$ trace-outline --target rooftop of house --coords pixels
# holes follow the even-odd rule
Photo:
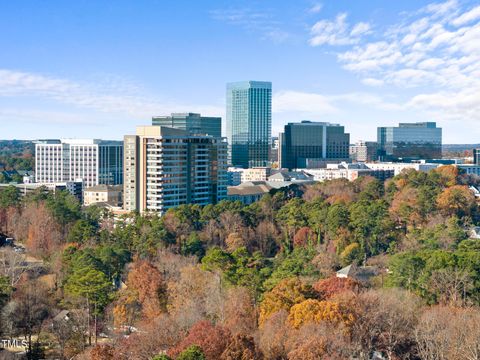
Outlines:
[[[358,281],[363,282],[368,282],[371,277],[378,275],[379,269],[375,266],[359,266],[353,263],[341,269],[336,272],[336,276],[346,278],[352,278]]]

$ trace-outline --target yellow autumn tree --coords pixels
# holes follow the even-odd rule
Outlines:
[[[115,303],[113,309],[114,327],[119,328],[122,326],[132,326],[138,318],[141,312],[141,305],[138,300],[138,294],[134,291],[130,289],[126,289],[121,292],[121,296],[119,298]]]
[[[298,278],[288,278],[290,279],[285,279],[280,282],[270,291],[266,293],[260,307],[259,324],[262,325],[273,314],[281,310],[289,311],[292,306],[302,302],[309,298],[313,297],[313,292],[311,286],[305,284]]]
[[[314,299],[308,299],[291,307],[288,319],[289,324],[294,328],[298,328],[305,324],[310,322],[317,323],[324,321],[337,324],[342,322],[347,325],[353,322],[353,314],[346,311],[336,302],[330,301],[321,301]]]

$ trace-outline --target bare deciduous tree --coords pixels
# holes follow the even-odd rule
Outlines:
[[[465,305],[466,297],[467,292],[471,290],[473,286],[473,282],[470,275],[464,270],[456,269],[447,269],[449,268],[435,271],[431,275],[429,283],[429,290],[438,296],[437,301],[443,305],[458,306]]]
[[[359,359],[369,359],[371,352],[375,350],[381,351],[385,353],[389,359],[393,359],[397,358],[408,359],[414,357],[414,341],[412,330],[417,324],[421,304],[418,298],[406,291],[398,289],[389,289],[388,291],[382,290],[372,290],[361,294],[355,298],[355,320],[351,328],[351,335],[352,343],[356,344]]]
[[[26,255],[16,252],[10,248],[0,249],[0,275],[7,277],[9,279],[11,286],[16,286],[22,277],[22,275],[26,273],[30,270],[32,270],[37,267],[31,263],[28,263],[27,260]]]
[[[188,266],[182,269],[179,280],[168,284],[169,302],[167,309],[171,315],[177,317],[177,321],[187,329],[200,320],[208,319],[212,321],[224,321],[224,312],[223,308],[224,296],[222,289],[220,276],[217,274],[206,272],[195,266]]]
[[[475,360],[480,359],[480,311],[476,308],[458,308],[438,306],[429,309],[423,314],[415,330],[415,336],[417,344],[419,356],[425,360],[443,360],[456,359]]]

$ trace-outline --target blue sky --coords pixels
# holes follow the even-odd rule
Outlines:
[[[435,121],[444,128],[444,143],[479,143],[480,139],[480,7],[479,1],[456,0],[441,1],[335,0],[188,1],[184,0],[100,1],[81,0],[71,1],[0,0],[0,138],[32,139],[50,137],[89,137],[119,139],[125,134],[134,133],[136,125],[149,124],[151,116],[190,111],[223,117],[225,112],[225,84],[230,81],[247,80],[267,80],[273,82],[273,131],[275,135],[286,122],[305,119],[343,123],[353,139],[376,139],[376,127],[411,121]]]

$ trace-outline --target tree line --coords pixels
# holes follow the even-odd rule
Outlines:
[[[165,215],[131,213],[118,219],[103,209],[93,206],[84,208],[67,192],[50,193],[40,189],[22,199],[14,187],[0,191],[0,231],[25,243],[27,255],[3,248],[0,254],[0,303],[2,318],[0,329],[6,336],[23,336],[28,339],[27,358],[34,359],[50,356],[101,359],[285,359],[370,359],[375,353],[389,359],[477,358],[479,351],[480,322],[469,320],[480,317],[480,241],[469,236],[469,230],[480,222],[477,201],[468,186],[478,184],[478,178],[459,173],[457,167],[446,166],[427,172],[407,171],[384,183],[367,176],[351,182],[339,179],[316,184],[273,191],[251,205],[228,201],[206,206],[184,205],[168,210]],[[368,280],[335,277],[335,272],[351,263],[379,270]]]

